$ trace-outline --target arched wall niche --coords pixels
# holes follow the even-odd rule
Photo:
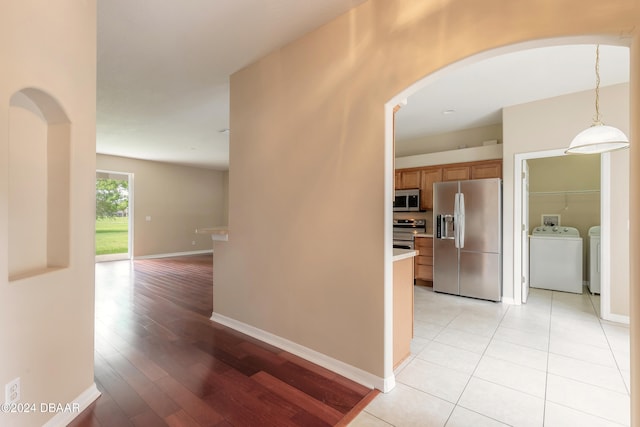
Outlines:
[[[15,281],[69,266],[70,234],[70,122],[59,102],[48,93],[36,88],[24,88],[11,96],[9,108],[9,159],[8,182],[9,186],[8,211],[8,263],[9,281]]]

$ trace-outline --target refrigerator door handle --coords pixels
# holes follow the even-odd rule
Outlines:
[[[464,248],[465,240],[465,206],[464,193],[458,193],[458,199],[459,197],[458,206],[458,216],[457,221],[458,225],[457,229],[458,235],[458,240],[459,248]]]
[[[459,233],[460,227],[459,221],[460,203],[460,193],[455,193],[454,198],[454,220],[457,226],[454,230],[454,244],[455,248],[460,248],[460,231]]]

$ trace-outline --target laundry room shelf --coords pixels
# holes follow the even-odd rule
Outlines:
[[[559,195],[582,194],[593,194],[600,193],[600,190],[568,190],[564,191],[559,191],[537,192],[529,192],[529,195]]]

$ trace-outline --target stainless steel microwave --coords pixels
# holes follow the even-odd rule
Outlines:
[[[396,190],[395,194],[393,210],[399,212],[420,211],[420,189],[407,189],[405,190]]]

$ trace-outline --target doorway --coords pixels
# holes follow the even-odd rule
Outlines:
[[[542,100],[508,104],[500,110],[500,116],[508,121],[508,126],[502,126],[503,156],[503,201],[504,205],[503,214],[503,302],[509,304],[521,304],[523,295],[523,269],[528,272],[528,267],[522,260],[528,260],[528,253],[522,253],[525,232],[522,228],[523,203],[530,199],[522,197],[522,189],[519,185],[523,171],[523,160],[530,158],[560,156],[564,154],[564,146],[583,126],[584,118],[592,114],[593,93],[584,89],[562,94],[550,95]],[[443,78],[444,74],[491,56],[498,56],[503,53],[530,48],[531,44],[517,45],[468,58],[431,74],[390,99],[386,106],[386,147],[387,163],[386,188],[387,206],[392,206],[392,196],[395,154],[393,124],[393,107],[409,97],[409,106],[413,100],[412,95],[436,81]],[[621,83],[613,82],[602,91],[607,92],[606,97],[613,101],[607,107],[609,120],[620,121],[614,124],[620,128],[628,128],[628,106],[624,99],[628,94],[628,87]],[[455,109],[448,110],[442,109],[433,109],[431,123],[443,123],[454,115]],[[391,253],[386,253],[385,294],[390,294],[390,263]],[[607,202],[603,196],[602,233],[606,233],[607,211],[603,208],[617,204]],[[558,39],[548,44],[584,44],[588,40]],[[407,151],[403,155],[410,157],[412,162],[424,161],[425,154]],[[602,165],[603,181],[607,180],[606,170],[608,156],[603,156]],[[618,219],[625,208],[616,211],[616,221],[608,220],[617,227]],[[392,231],[390,225],[385,230],[387,241],[391,241]],[[607,292],[603,282],[602,305],[606,305]],[[553,123],[553,133],[548,132],[550,127],[539,126],[539,123]],[[628,48],[622,48],[620,54],[628,59]],[[387,209],[387,224],[391,223],[392,211]],[[605,238],[601,238],[603,253],[607,253]],[[551,150],[531,154],[521,153],[532,150]],[[607,265],[602,266],[602,277],[607,276]],[[600,188],[613,188],[613,184],[609,181]],[[623,266],[619,270],[624,281],[623,273],[629,270]],[[402,167],[421,166],[407,162]],[[416,146],[425,140],[415,138]],[[616,189],[614,196],[625,193]],[[546,43],[534,42],[537,48]],[[624,181],[620,176],[612,182]],[[592,42],[604,42],[593,37]],[[465,148],[465,143],[454,148]],[[544,87],[550,85],[547,78]],[[465,97],[471,93],[465,90]],[[483,138],[476,138],[482,144]],[[607,309],[602,309],[603,317]],[[618,175],[617,165],[614,172]],[[533,123],[531,117],[537,117]],[[563,122],[557,121],[560,116]],[[529,212],[526,206],[523,211]],[[390,318],[387,311],[386,319]],[[392,372],[387,368],[386,373]],[[628,188],[628,174],[626,180]]]
[[[96,229],[95,240],[96,262],[132,259],[133,249],[133,174],[129,173],[98,170],[96,174]]]
[[[600,156],[600,190],[598,194],[600,205],[600,222],[602,233],[602,242],[600,303],[598,309],[602,319],[629,324],[628,316],[612,313],[611,302],[612,294],[624,293],[625,289],[618,289],[612,290],[611,276],[612,262],[617,260],[612,260],[612,235],[616,234],[615,225],[612,221],[613,212],[611,207],[618,205],[612,202],[612,197],[618,197],[612,194],[612,180],[615,180],[617,172],[612,170],[612,155],[624,155],[624,153],[605,153]],[[514,177],[522,177],[520,184],[514,186],[515,227],[522,230],[527,229],[539,224],[530,224],[530,211],[524,208],[531,199],[528,194],[529,179],[524,172],[532,160],[541,159],[558,158],[564,156],[563,149],[519,154],[515,155],[514,170]],[[528,251],[528,243],[527,232],[518,233],[514,232],[514,282],[519,282],[522,278],[522,287],[520,291],[520,295],[516,295],[516,302],[526,303],[526,296],[529,288]],[[565,203],[565,195],[560,192],[552,192],[548,195],[540,195],[546,197],[563,199],[555,203],[565,204],[561,209],[566,212],[571,210],[569,198],[589,199],[597,194],[591,190],[584,192],[572,192],[567,194]],[[586,244],[588,238],[588,227],[583,224],[581,234]],[[585,219],[577,219],[578,224]],[[622,240],[618,246],[624,246]],[[625,174],[624,170],[618,172]]]
[[[601,225],[601,156],[597,154],[578,156],[546,156],[522,160],[522,258],[522,303],[526,303],[529,289],[529,238],[533,229],[542,226],[551,226],[578,232],[582,242],[580,277],[580,290],[590,293],[590,287],[585,287],[591,280],[589,266],[589,233],[592,227]],[[600,310],[600,291],[598,288],[597,295],[592,298]]]

